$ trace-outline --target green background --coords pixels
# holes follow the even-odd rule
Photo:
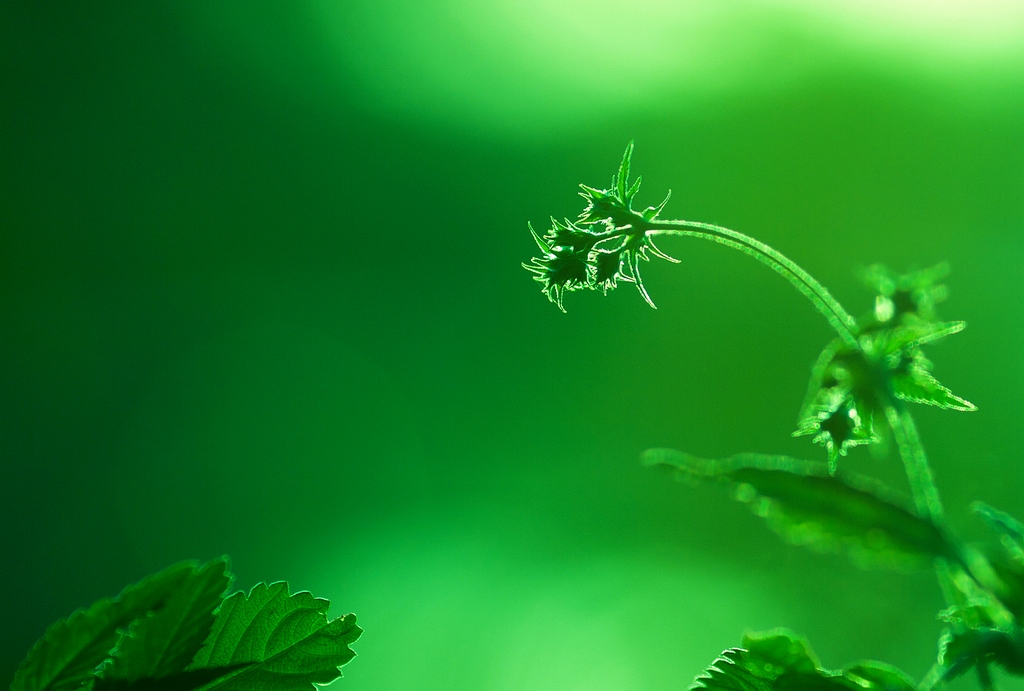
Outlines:
[[[536,251],[525,225],[580,212],[575,184],[606,185],[631,137],[647,204],[674,190],[666,216],[719,223],[764,239],[803,265],[855,313],[872,304],[854,269],[878,261],[900,270],[951,261],[950,298],[939,311],[971,326],[932,350],[940,380],[981,408],[971,415],[920,408],[917,420],[955,529],[969,538],[982,534],[966,509],[976,497],[1023,517],[1021,394],[1024,376],[1024,12],[1018,3],[817,3],[794,0],[703,3],[524,0],[341,0],[293,3],[3,3],[0,7],[0,556],[0,684],[52,621],[176,560],[231,555],[239,587],[281,578],[333,601],[332,613],[356,612],[366,631],[340,685],[352,689],[680,689],[746,630],[788,626],[806,634],[829,667],[866,657],[890,661],[919,678],[934,660],[941,598],[932,575],[857,570],[840,556],[821,556],[781,543],[754,516],[716,491],[684,487],[638,465],[641,450],[666,445],[709,457],[750,450],[822,458],[822,450],[790,435],[814,357],[829,338],[829,327],[789,285],[745,256],[690,239],[661,243],[681,264],[645,264],[646,283],[660,309],[652,311],[628,285],[609,295],[572,293],[561,315],[519,265]],[[858,450],[843,464],[905,487],[897,461]]]

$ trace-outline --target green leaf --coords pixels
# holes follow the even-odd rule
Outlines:
[[[637,176],[637,177],[626,193],[625,202],[626,200],[627,205],[631,205],[633,199],[638,192],[642,182],[642,176]]]
[[[142,678],[129,680],[109,677],[97,679],[91,691],[192,691],[248,665],[244,664],[224,667],[215,667],[174,673],[158,678]]]
[[[967,322],[961,321],[935,322],[916,321],[912,323],[900,325],[882,332],[881,344],[885,352],[893,353],[914,348],[931,343],[964,330]]]
[[[61,691],[79,688],[94,679],[94,670],[108,659],[118,640],[119,630],[130,625],[133,620],[147,613],[162,608],[196,569],[196,562],[181,562],[125,588],[118,597],[102,599],[86,609],[78,610],[67,619],[59,621],[49,627],[42,638],[35,644],[16,672],[10,691]]]
[[[945,533],[930,521],[909,511],[899,497],[876,481],[846,473],[829,475],[827,464],[759,454],[743,454],[720,460],[700,459],[681,452],[667,449],[650,449],[643,454],[644,464],[669,468],[683,481],[724,484],[732,489],[736,499],[746,503],[787,541],[821,551],[847,551],[853,560],[861,566],[881,566],[904,568],[927,565],[937,556],[960,562],[960,550]]]
[[[222,558],[210,562],[195,571],[161,609],[136,620],[128,633],[122,636],[112,663],[103,670],[103,677],[130,681],[147,678],[156,679],[182,671],[190,664],[195,654],[202,646],[214,623],[214,612],[221,603],[223,595],[230,583],[226,559]]]
[[[891,381],[893,395],[900,399],[910,402],[928,404],[944,409],[963,411],[974,411],[978,408],[972,403],[955,395],[946,387],[941,384],[925,369],[912,365],[907,372],[900,374],[894,374]]]
[[[876,689],[880,691],[907,691],[916,688],[909,676],[894,666],[885,663],[866,661],[847,666],[842,673],[844,678],[854,682],[856,689]]]
[[[892,362],[890,385],[894,396],[903,400],[937,406],[941,408],[963,411],[977,411],[976,406],[968,401],[955,395],[947,388],[938,382],[930,372],[932,364],[917,347],[895,350],[891,356]]]
[[[628,144],[626,148],[616,176],[616,190],[620,199],[624,202],[627,198],[628,188],[628,180],[630,169],[631,157],[633,152],[634,144],[632,139]]]
[[[534,229],[531,223],[528,222],[528,227],[536,243],[543,254],[547,255],[551,253],[551,247]]]
[[[1019,566],[1024,567],[1024,525],[1009,514],[999,511],[981,501],[972,503],[972,510],[983,518],[990,528],[1000,536],[1001,541],[1011,560]]]
[[[777,629],[772,631],[744,635],[742,647],[727,650],[701,675],[697,677],[690,689],[706,689],[710,691],[913,691],[915,686],[911,679],[897,668],[883,663],[866,661],[853,664],[839,671],[823,669],[806,640],[785,629]]]
[[[218,666],[245,665],[236,671],[203,686],[202,690],[265,691],[306,691],[314,684],[326,684],[341,676],[340,668],[356,654],[348,647],[362,633],[355,623],[355,615],[351,614],[328,621],[326,613],[330,603],[303,591],[289,597],[287,582],[269,584],[258,584],[247,595],[239,592],[224,600],[205,645],[195,656],[189,670]]]
[[[652,221],[655,220],[668,202],[671,197],[671,189],[667,193],[665,199],[656,206],[647,206],[641,213],[641,217],[648,221]]]
[[[973,511],[982,517],[985,522],[998,538],[1001,549],[987,551],[988,561],[994,575],[983,581],[988,589],[1018,621],[1024,620],[1024,526],[1013,517],[981,502],[975,502],[972,506]]]
[[[962,675],[977,666],[998,665],[1011,674],[1024,677],[1024,633],[1017,626],[1010,631],[987,628],[968,629],[957,633],[945,633],[940,642],[940,662],[945,668],[942,680],[949,681]]]

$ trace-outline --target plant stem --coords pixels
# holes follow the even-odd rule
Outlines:
[[[889,403],[885,408],[886,419],[892,431],[901,457],[904,463],[914,502],[919,514],[930,519],[937,525],[941,525],[943,518],[943,510],[940,499],[923,446],[920,441],[912,416],[903,406],[898,407],[893,403]]]
[[[944,514],[937,486],[935,484],[925,451],[921,443],[911,414],[903,406],[891,401],[885,406],[886,420],[893,433],[899,453],[903,461],[914,501],[919,515],[930,519],[933,524],[942,527],[944,520]],[[964,606],[960,592],[955,584],[950,564],[944,559],[936,559],[935,564],[936,574],[943,597],[948,606]],[[940,678],[931,680],[932,687],[940,682]],[[960,630],[961,624],[955,624],[954,629]]]
[[[658,220],[643,223],[646,234],[696,237],[713,241],[746,253],[775,271],[785,278],[814,305],[847,344],[853,347],[858,347],[856,335],[857,327],[854,319],[828,291],[825,287],[792,260],[768,245],[742,233],[720,226],[700,222],[679,220]]]

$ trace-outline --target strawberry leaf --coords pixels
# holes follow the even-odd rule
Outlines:
[[[230,582],[226,559],[219,559],[206,564],[194,572],[160,610],[140,618],[133,623],[128,633],[122,636],[111,665],[103,670],[103,677],[129,681],[147,678],[154,679],[180,672],[188,666],[208,635],[214,622],[214,612],[222,602],[222,597]]]
[[[785,629],[777,629],[772,631],[744,635],[742,647],[725,650],[704,673],[698,676],[690,688],[712,691],[914,691],[915,685],[908,676],[893,666],[878,662],[868,661],[857,663],[838,671],[828,670],[822,667],[806,640]]]
[[[239,592],[225,599],[203,648],[198,652],[187,670],[194,671],[210,667],[239,665],[236,670],[199,688],[205,691],[219,690],[246,691],[309,691],[313,684],[327,684],[341,676],[340,667],[350,661],[355,654],[348,646],[362,634],[355,622],[355,615],[349,614],[329,621],[326,614],[330,601],[313,597],[308,591],[289,595],[287,583],[279,582],[270,585],[258,584],[247,594]]]

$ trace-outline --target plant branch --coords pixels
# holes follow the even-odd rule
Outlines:
[[[814,305],[847,344],[857,348],[856,321],[829,292],[826,288],[792,260],[768,245],[742,233],[720,226],[700,222],[679,220],[658,220],[644,224],[647,235],[667,235],[696,237],[713,241],[746,253],[778,273],[785,278]]]

